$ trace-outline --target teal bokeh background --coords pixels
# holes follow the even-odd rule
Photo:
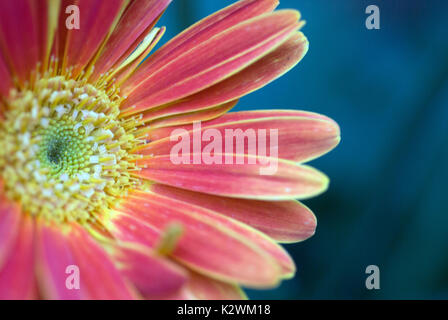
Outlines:
[[[265,291],[248,291],[250,297],[257,299],[293,299],[348,298],[368,299],[397,298],[448,298],[448,41],[448,29],[447,24],[448,0],[282,0],[279,8],[298,8],[307,22],[303,30],[310,42],[310,50],[301,63],[286,75],[264,88],[240,100],[236,110],[283,108],[302,109],[326,114],[338,122],[342,131],[342,141],[338,148],[312,164],[329,175],[331,179],[330,189],[320,197],[306,201],[318,216],[318,228],[314,237],[302,243],[286,246],[299,267],[295,279],[286,281],[277,289]],[[201,18],[234,2],[230,0],[175,0],[157,25],[166,25],[168,29],[162,43]],[[371,264],[379,265],[381,272],[381,289],[369,291],[365,287],[365,268]],[[379,5],[381,15],[381,30],[367,30],[365,26],[365,8],[371,4]]]

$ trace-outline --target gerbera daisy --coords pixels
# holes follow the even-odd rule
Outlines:
[[[245,297],[239,286],[258,288],[272,287],[295,273],[294,263],[278,242],[298,242],[313,235],[317,224],[313,213],[297,200],[320,194],[327,188],[328,180],[325,175],[303,163],[329,151],[339,143],[339,127],[331,119],[314,113],[283,110],[227,113],[239,98],[267,84],[293,67],[307,53],[308,41],[299,30],[303,25],[298,12],[293,10],[275,10],[277,0],[242,0],[204,19],[183,32],[145,59],[164,33],[164,29],[154,27],[171,0],[61,0],[8,0],[0,2],[0,206],[0,298],[91,299],[172,298],[225,299]],[[170,138],[174,129],[192,132],[197,121],[202,121],[202,131],[209,129],[223,133],[229,129],[278,130],[278,168],[273,175],[259,175],[271,154],[252,163],[226,164],[176,164],[170,161],[170,151],[177,142]],[[79,28],[68,28],[69,20],[72,8],[79,9]],[[230,156],[251,157],[246,150],[236,149]]]

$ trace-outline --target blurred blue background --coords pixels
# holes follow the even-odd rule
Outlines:
[[[280,108],[301,109],[322,113],[331,117],[339,123],[342,133],[342,142],[334,151],[311,163],[331,177],[330,189],[323,195],[305,202],[318,216],[318,227],[315,236],[302,243],[286,246],[296,262],[298,269],[296,278],[284,282],[277,289],[265,291],[248,291],[249,297],[255,299],[367,299],[448,298],[448,28],[447,23],[448,1],[427,0],[281,0],[279,8],[294,8],[300,10],[307,23],[303,30],[310,42],[310,50],[300,64],[286,75],[264,88],[241,99],[235,110]],[[167,26],[164,42],[198,20],[234,2],[230,0],[175,0],[158,24]],[[365,286],[365,269],[370,264],[378,265],[381,272],[381,290],[367,290]],[[366,7],[372,3],[380,7],[381,30],[367,30],[365,26]]]

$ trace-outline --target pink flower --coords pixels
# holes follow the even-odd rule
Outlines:
[[[289,255],[277,242],[301,242],[314,234],[317,223],[313,213],[296,199],[305,199],[325,191],[329,181],[325,175],[303,163],[326,153],[338,144],[340,136],[338,124],[324,116],[303,111],[283,110],[226,113],[245,95],[260,88],[290,70],[307,53],[308,41],[299,30],[303,25],[298,12],[293,10],[273,11],[278,3],[274,0],[243,0],[200,21],[170,41],[144,61],[166,29],[153,27],[171,0],[81,0],[75,1],[9,0],[0,2],[0,187],[2,191],[0,205],[0,299],[130,299],[134,298],[229,299],[245,298],[239,286],[258,288],[272,287],[295,273],[295,266]],[[270,175],[261,175],[260,171],[272,155],[251,155],[247,148],[214,155],[247,160],[254,157],[255,163],[173,163],[170,153],[178,142],[171,137],[175,129],[194,135],[193,124],[201,120],[201,134],[209,130],[224,137],[227,130],[277,131],[277,169]],[[194,155],[192,142],[189,157]],[[79,12],[79,29],[75,25]]]

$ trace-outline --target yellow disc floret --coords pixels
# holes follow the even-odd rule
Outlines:
[[[136,185],[139,181],[131,176],[131,172],[138,169],[135,165],[135,155],[127,153],[141,142],[133,136],[133,131],[138,124],[138,118],[122,119],[118,118],[120,98],[114,90],[105,91],[97,88],[93,85],[80,80],[68,79],[64,76],[47,76],[37,80],[30,86],[21,90],[12,91],[8,100],[4,119],[0,125],[0,169],[6,195],[21,204],[24,212],[56,221],[91,221],[104,210],[113,206],[118,197],[123,195],[128,188]]]

